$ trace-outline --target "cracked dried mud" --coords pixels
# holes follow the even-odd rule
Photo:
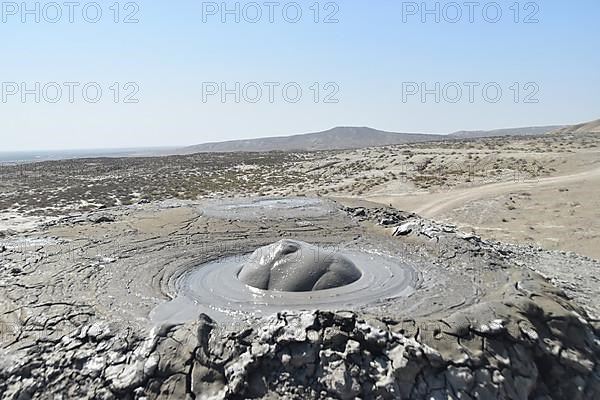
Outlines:
[[[272,218],[255,210],[248,218],[229,218],[209,212],[214,203],[194,201],[166,201],[117,207],[54,220],[25,235],[7,233],[1,239],[0,314],[0,393],[4,399],[44,398],[135,399],[301,398],[522,399],[596,398],[600,396],[600,301],[591,281],[564,279],[570,265],[575,265],[581,275],[595,276],[600,266],[595,260],[570,254],[491,242],[406,212],[352,199],[341,203],[316,199],[312,211],[304,214],[292,207]],[[272,312],[225,303],[226,316],[199,303],[176,322],[155,323],[149,318],[153,310],[177,299],[185,275],[200,265],[246,254],[282,239],[292,239],[323,246],[360,250],[396,259],[414,268],[413,291],[390,290],[362,301],[347,300],[316,310],[310,299]]]

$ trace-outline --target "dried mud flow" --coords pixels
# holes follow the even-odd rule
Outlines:
[[[24,234],[0,233],[0,399],[186,399],[297,398],[372,399],[600,399],[600,302],[597,280],[600,264],[589,258],[486,241],[405,212],[364,202],[342,204],[318,199],[213,202],[172,201],[124,206],[59,219]],[[350,291],[333,301],[305,296],[284,301],[268,295],[220,302],[218,308],[208,304],[219,293],[207,293],[200,301],[185,290],[201,291],[208,275],[195,275],[202,267],[244,256],[285,238],[372,256],[371,270],[384,258],[409,267],[401,285],[392,284],[396,273],[382,274],[378,282]],[[160,310],[177,312],[177,300],[186,297],[186,313],[174,322],[158,322],[150,317]]]

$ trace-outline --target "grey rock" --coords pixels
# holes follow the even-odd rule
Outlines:
[[[88,217],[89,221],[96,224],[106,223],[113,222],[115,221],[115,217],[113,215],[107,214],[93,214]]]
[[[397,227],[394,231],[392,235],[395,236],[406,236],[412,233],[414,231],[412,230],[417,230],[419,226],[417,222],[409,222],[404,224]]]
[[[564,349],[560,354],[560,360],[564,365],[577,371],[584,374],[589,374],[593,371],[594,363],[590,360],[586,358],[578,351],[574,349]]]
[[[328,371],[321,380],[321,382],[331,395],[335,396],[343,400],[355,399],[361,393],[361,387],[358,381],[353,377],[352,377],[344,363],[341,361],[327,367]]]
[[[450,365],[446,371],[445,375],[446,379],[449,384],[456,392],[461,391],[465,392],[469,392],[473,386],[474,382],[474,377],[472,372],[469,368],[463,367],[458,367]]]

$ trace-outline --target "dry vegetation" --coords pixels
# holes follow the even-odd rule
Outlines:
[[[596,135],[564,136],[493,138],[412,144],[344,151],[200,154],[181,156],[141,158],[110,158],[57,161],[0,167],[0,210],[36,215],[60,215],[66,212],[81,211],[169,198],[186,199],[210,198],[226,196],[285,195],[361,196],[379,191],[405,193],[417,190],[445,189],[465,184],[520,180],[546,176],[557,172],[567,163],[576,162],[574,153],[599,149],[600,141]]]
[[[0,223],[17,218],[47,217],[149,201],[169,199],[194,199],[242,196],[293,196],[314,195],[340,198],[364,197],[416,212],[422,199],[416,195],[412,202],[393,197],[418,193],[424,196],[483,186],[496,182],[518,183],[600,167],[600,136],[595,134],[529,136],[456,140],[341,151],[198,154],[165,157],[85,159],[47,162],[0,167]],[[530,242],[547,245],[546,237],[536,238],[535,231],[520,226],[516,223],[529,216],[526,209],[548,201],[523,189],[503,197],[481,203],[473,202],[456,207],[453,214],[423,215],[448,220],[474,229],[481,228],[488,232],[503,229],[505,235],[490,235],[496,239],[520,241],[511,233],[522,229],[526,238],[534,237]],[[571,197],[582,190],[565,186],[563,193],[553,189],[549,198],[560,196],[568,206],[550,205],[541,208],[555,217],[559,208],[567,214],[589,206]]]

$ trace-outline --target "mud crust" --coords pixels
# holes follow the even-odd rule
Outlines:
[[[488,242],[411,214],[363,203],[337,209],[325,216],[264,220],[233,220],[203,216],[201,202],[167,202],[114,208],[93,213],[64,218],[24,235],[6,235],[0,242],[0,399],[46,398],[113,399],[363,398],[458,399],[600,399],[600,348],[598,295],[565,268],[566,264],[591,275],[600,269],[598,262],[577,256]],[[343,244],[366,248],[382,248],[423,266],[424,289],[404,301],[383,300],[376,304],[338,311],[288,311],[262,318],[248,318],[235,324],[219,324],[203,313],[185,324],[152,326],[147,316],[153,308],[175,296],[175,280],[193,263],[244,253],[286,237],[326,245]]]

